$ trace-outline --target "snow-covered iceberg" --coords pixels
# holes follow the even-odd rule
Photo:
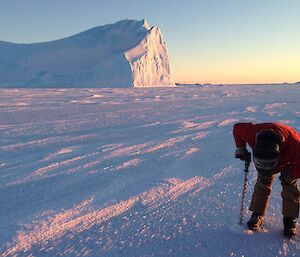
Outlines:
[[[116,23],[94,28],[69,37],[54,41],[41,43],[25,44],[18,44],[0,41],[0,87],[132,87],[130,86],[138,87],[175,86],[171,76],[167,47],[163,39],[162,34],[159,28],[155,26],[150,28],[146,20],[139,21],[133,20],[123,20]]]

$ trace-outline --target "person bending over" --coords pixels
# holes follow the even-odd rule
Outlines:
[[[251,153],[247,150],[246,143],[253,149],[253,162],[258,174],[257,181],[255,185],[250,206],[252,213],[250,219],[247,223],[248,228],[255,231],[260,229],[264,222],[264,216],[266,212],[275,174],[280,173],[280,179],[282,187],[282,209],[284,230],[283,231],[284,235],[288,237],[295,237],[297,234],[296,223],[299,213],[299,191],[297,185],[297,180],[300,176],[300,136],[295,129],[285,124],[275,123],[263,123],[259,124],[249,123],[236,123],[233,127],[233,134],[236,146],[235,157],[247,162],[251,162]]]

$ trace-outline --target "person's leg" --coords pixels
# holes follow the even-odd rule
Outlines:
[[[272,184],[274,179],[274,175],[270,176],[262,176],[258,174],[258,176],[257,181],[255,185],[251,203],[249,209],[254,212],[261,216],[264,216],[267,209],[269,199],[272,188]]]
[[[282,214],[286,217],[298,218],[299,214],[299,196],[300,194],[297,185],[297,180],[290,177],[284,172],[282,172],[280,177],[282,188],[282,194],[281,192],[282,198]]]
[[[284,228],[283,232],[285,236],[290,237],[295,237],[297,234],[296,222],[296,218],[298,218],[299,212],[299,196],[300,194],[297,185],[297,181],[298,180],[290,178],[286,172],[282,172],[280,178],[282,186],[282,213],[284,216],[283,220]]]

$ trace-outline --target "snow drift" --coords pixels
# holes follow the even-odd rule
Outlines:
[[[134,87],[174,86],[170,71],[167,47],[163,39],[162,34],[159,28],[155,26],[150,28],[146,20],[139,21],[133,20],[124,20],[116,23],[94,28],[66,38],[50,42],[27,44],[18,44],[0,41],[0,87],[121,87]]]

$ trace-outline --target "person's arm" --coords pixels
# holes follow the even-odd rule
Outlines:
[[[245,123],[238,123],[234,125],[233,130],[233,134],[235,142],[237,148],[235,152],[235,158],[241,159],[242,161],[251,162],[251,153],[249,152],[248,151],[246,147],[246,141],[243,136],[245,132],[246,127]]]
[[[245,132],[246,126],[245,128],[245,123],[235,123],[233,127],[233,134],[235,142],[237,148],[242,147],[246,148],[246,142],[243,135],[245,134]]]

